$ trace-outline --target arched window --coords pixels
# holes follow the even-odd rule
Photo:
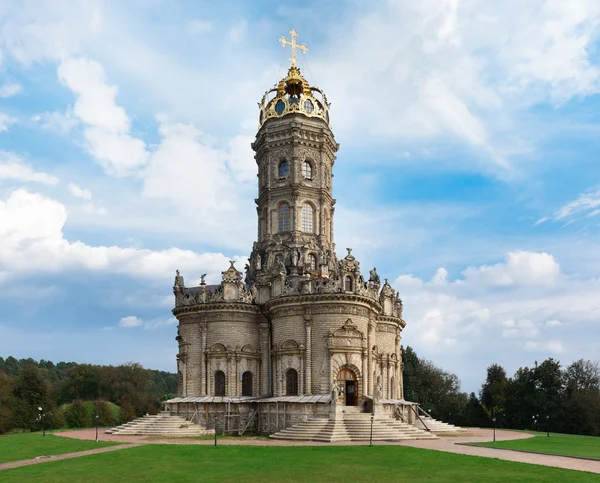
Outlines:
[[[307,265],[309,270],[316,270],[317,268],[317,259],[315,255],[311,253],[309,253],[307,257]]]
[[[280,179],[287,178],[289,173],[289,166],[287,161],[285,160],[284,160],[280,162],[279,167],[279,177]]]
[[[353,280],[351,276],[346,276],[345,279],[345,291],[353,291]]]
[[[309,161],[304,161],[303,166],[303,177],[307,179],[312,179],[312,167]]]
[[[247,371],[242,374],[242,396],[252,396],[252,373],[248,371]]]
[[[290,229],[290,211],[288,203],[284,203],[279,206],[278,211],[278,232],[288,232]]]
[[[214,392],[215,396],[225,396],[225,376],[224,372],[219,370],[214,373]]]
[[[302,206],[302,232],[313,233],[314,225],[314,212],[313,207],[307,203]]]
[[[286,395],[298,395],[298,372],[294,369],[288,369],[286,373]]]

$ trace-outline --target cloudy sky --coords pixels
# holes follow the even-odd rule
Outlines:
[[[325,90],[332,105],[332,127],[341,146],[334,171],[337,254],[352,246],[365,271],[373,266],[402,293],[407,323],[403,343],[460,377],[465,391],[478,390],[488,365],[497,361],[510,372],[551,356],[566,364],[579,358],[600,359],[600,95],[600,2],[589,0],[507,0],[500,3],[483,0],[246,2],[152,0],[108,1],[8,1],[0,3],[0,355],[114,364],[134,360],[152,368],[175,371],[176,321],[171,317],[173,272],[179,268],[190,285],[204,272],[214,284],[231,259],[248,256],[255,233],[256,166],[249,146],[257,129],[257,101],[286,71],[289,55],[276,40],[294,26],[310,50],[299,63],[309,81]]]

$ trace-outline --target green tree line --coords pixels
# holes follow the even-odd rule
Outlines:
[[[42,428],[61,427],[66,424],[71,427],[92,426],[91,414],[98,415],[99,426],[123,423],[148,412],[154,413],[158,410],[160,402],[177,392],[177,374],[147,369],[136,363],[129,363],[116,366],[104,366],[63,362],[55,364],[51,361],[0,357],[0,433],[16,429],[38,430]]]
[[[487,368],[487,377],[478,394],[467,394],[460,391],[460,382],[456,375],[447,372],[429,361],[419,358],[414,350],[409,346],[403,351],[405,400],[419,402],[424,410],[430,412],[434,418],[462,426],[475,427],[489,427],[494,426],[502,428],[537,430],[586,435],[600,435],[600,365],[596,362],[582,360],[576,361],[566,367],[561,366],[560,362],[550,358],[531,368],[525,367],[519,368],[512,378],[507,376],[505,369],[496,363]]]

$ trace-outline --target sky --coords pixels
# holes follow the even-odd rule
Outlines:
[[[256,234],[256,166],[250,146],[258,126],[257,101],[286,73],[289,55],[277,40],[294,26],[309,50],[298,62],[308,81],[324,90],[331,104],[332,129],[341,146],[334,169],[335,233],[338,256],[351,246],[365,273],[373,266],[399,291],[404,303],[403,344],[459,377],[464,391],[478,391],[489,364],[500,363],[509,373],[552,356],[566,365],[579,358],[600,360],[600,53],[600,2],[581,0],[491,2],[484,0],[245,2],[155,0],[54,2],[6,0],[0,3],[0,356],[110,364],[137,361],[150,368],[175,371],[176,338],[172,288],[176,268],[191,286],[206,272],[208,283],[217,283],[231,258],[242,268]]]

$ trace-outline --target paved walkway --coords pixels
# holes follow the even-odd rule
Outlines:
[[[51,461],[74,458],[89,455],[119,450],[140,446],[140,444],[125,444],[121,445],[106,447],[90,450],[47,456],[42,456],[30,459],[11,462],[0,464],[0,471],[10,469]]]
[[[463,444],[470,442],[487,442],[493,440],[492,430],[484,429],[472,429],[467,432],[443,435],[437,440],[412,440],[397,442],[376,442],[375,445],[399,445],[438,451],[499,459],[509,461],[540,465],[596,473],[600,474],[600,461],[594,461],[576,458],[545,455],[498,449],[469,446]],[[92,450],[21,461],[0,465],[0,470],[44,462],[77,457],[92,454],[129,448],[146,444],[185,444],[210,445],[214,444],[212,440],[195,440],[179,438],[161,438],[142,436],[124,436],[103,434],[99,437],[103,441],[116,441],[128,444]],[[224,439],[218,438],[219,445],[283,446],[331,446],[333,443],[327,443],[304,441],[295,441],[241,438]],[[95,429],[78,430],[56,433],[54,435],[78,439],[95,440]],[[530,438],[532,434],[520,432],[496,430],[496,441]],[[366,442],[337,442],[333,445],[356,446],[364,446]]]

